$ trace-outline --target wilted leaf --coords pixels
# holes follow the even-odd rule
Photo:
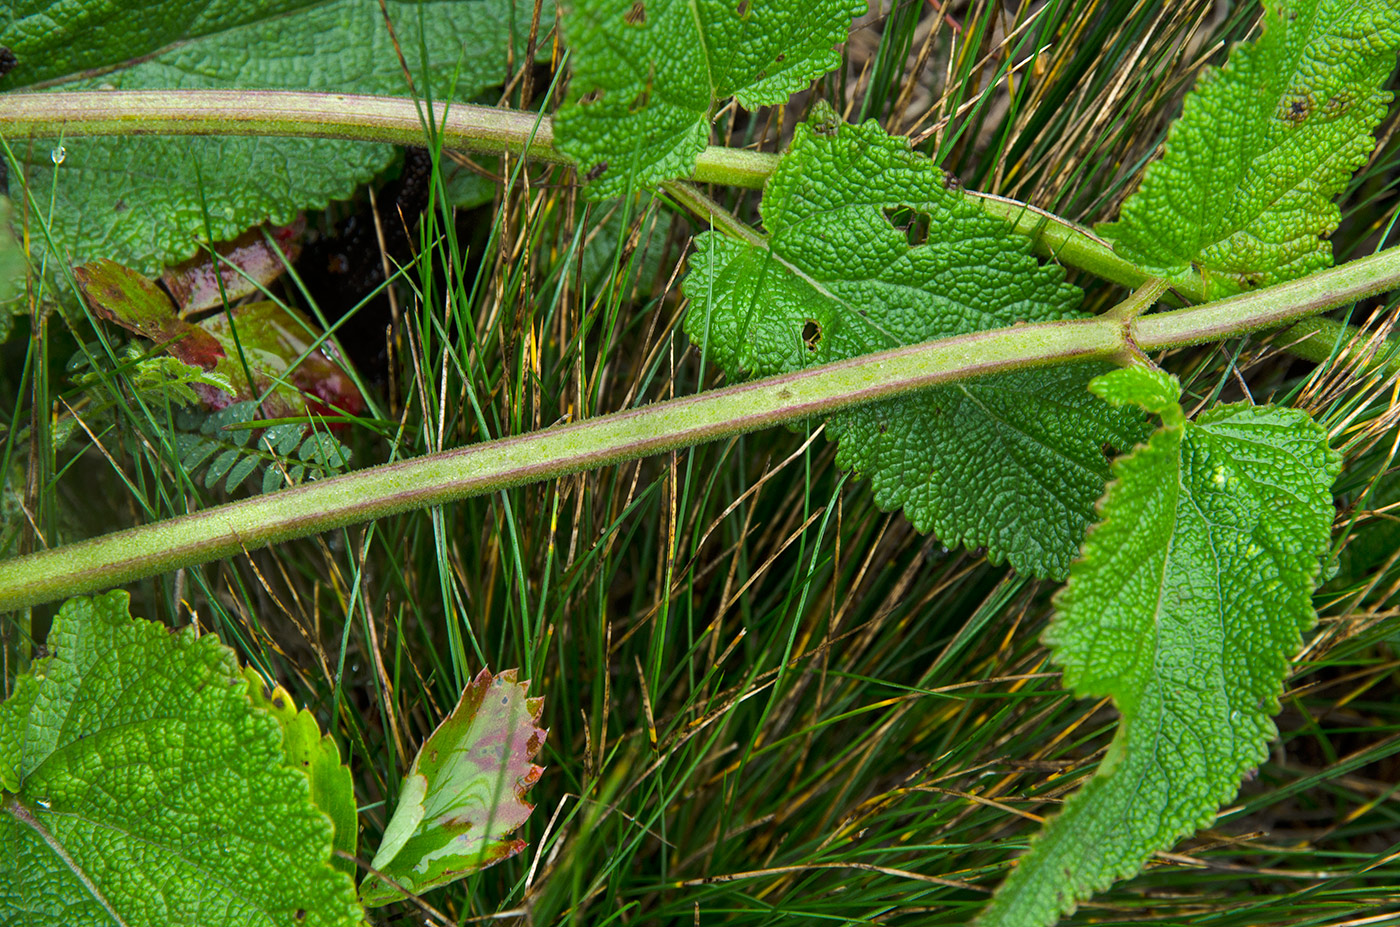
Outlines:
[[[161,275],[161,281],[174,299],[180,316],[185,316],[229,303],[259,291],[259,285],[265,285],[283,275],[286,264],[295,261],[301,250],[301,237],[305,228],[305,221],[300,216],[293,224],[269,229],[265,237],[262,227],[247,231],[231,241],[215,246],[219,260],[204,253],[168,269]]]
[[[524,798],[543,770],[531,762],[548,732],[537,726],[544,699],[526,697],[527,683],[516,682],[516,670],[507,670],[494,677],[484,668],[464,691],[455,709],[423,745],[403,780],[398,802],[371,867],[416,894],[444,885],[521,852],[526,841],[506,837],[525,822],[533,808]],[[383,905],[403,897],[400,892],[372,875],[361,884],[360,897],[367,906]]]
[[[310,321],[293,309],[266,301],[243,304],[194,324],[181,318],[167,295],[153,282],[112,261],[101,260],[74,268],[78,282],[96,314],[162,346],[180,361],[216,373],[235,386],[232,394],[201,383],[194,386],[210,409],[218,410],[238,401],[262,398],[263,415],[274,418],[330,413],[333,407],[355,415],[364,408],[364,399],[342,367],[335,345],[327,339],[312,347],[320,333]]]

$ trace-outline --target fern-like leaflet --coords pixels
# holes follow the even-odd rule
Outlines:
[[[182,467],[191,477],[203,470],[202,483],[211,490],[222,481],[224,490],[230,494],[261,470],[260,492],[265,492],[342,472],[349,463],[351,451],[329,434],[317,430],[308,435],[309,426],[300,422],[283,422],[270,425],[258,432],[259,407],[257,403],[249,401],[234,404],[207,416],[185,410],[176,416],[175,447]]]

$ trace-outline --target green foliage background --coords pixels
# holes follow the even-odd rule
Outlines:
[[[917,534],[835,466],[835,446],[805,432],[770,432],[302,541],[133,586],[137,612],[214,631],[318,714],[353,765],[364,826],[360,847],[377,845],[400,774],[477,669],[517,666],[546,703],[547,746],[525,853],[426,900],[448,920],[528,912],[533,923],[770,923],[793,916],[852,922],[966,924],[1039,824],[1099,761],[1115,720],[1106,707],[1067,696],[1039,644],[1054,589]],[[449,216],[429,215],[417,267],[451,269],[405,281],[394,386],[348,438],[358,462],[404,457],[696,391],[716,382],[715,360],[688,349],[673,272],[682,256],[686,222],[657,223],[655,203],[589,204],[557,174],[527,166],[494,205],[471,214],[487,245],[469,249]],[[1223,64],[1226,43],[1249,35],[1258,9],[1193,0],[1167,5],[1067,0],[1042,6],[982,3],[889,6],[862,17],[816,95],[904,135],[972,189],[1005,194],[1087,223],[1115,217],[1203,64]],[[1324,924],[1398,913],[1394,784],[1399,779],[1394,550],[1353,557],[1341,539],[1341,567],[1318,599],[1323,622],[1285,686],[1278,744],[1218,823],[1067,920],[1221,925]],[[82,416],[83,394],[60,371],[76,344],[54,316],[0,347],[7,550],[65,541],[222,500],[163,445],[165,409],[128,400],[120,371],[106,382],[117,411],[110,424],[57,449],[42,440],[58,399],[58,422]],[[1253,338],[1173,354],[1165,363],[1183,379],[1186,410],[1213,399],[1290,401],[1318,413],[1348,457],[1339,490],[1341,538],[1374,539],[1391,526],[1392,382],[1330,362],[1314,369]],[[1341,261],[1388,243],[1397,150],[1383,122],[1381,147],[1348,183],[1332,250]],[[780,150],[806,104],[721,113],[714,135],[730,144]],[[29,193],[70,198],[113,190],[71,146],[57,172],[43,149]],[[48,613],[4,620],[7,654],[44,639]],[[1122,292],[1075,274],[1090,312],[1112,305]],[[1394,305],[1359,306],[1351,320],[1384,332]],[[716,191],[741,218],[756,221],[758,195]],[[32,295],[65,300],[67,283],[51,269]],[[417,909],[384,908],[385,923],[422,922]],[[380,47],[373,66],[396,81],[397,59]],[[319,196],[346,195],[360,181],[338,178]],[[576,273],[602,251],[603,275]],[[198,177],[168,187],[199,191]]]

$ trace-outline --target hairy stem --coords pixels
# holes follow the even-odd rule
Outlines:
[[[0,138],[44,138],[119,135],[191,135],[312,137],[423,146],[429,113],[425,105],[410,99],[364,95],[260,90],[146,90],[0,94]],[[435,103],[430,115],[445,148],[522,155],[548,163],[573,164],[570,159],[555,147],[551,119],[537,114],[462,103]],[[692,178],[698,182],[759,189],[779,161],[774,154],[711,146],[702,152]]]
[[[1088,319],[1017,326],[892,350],[523,435],[372,468],[18,558],[0,562],[0,612],[85,592],[352,524],[794,421],[926,387],[996,372],[1090,360],[1123,360],[1136,348],[1150,350],[1214,340],[1287,324],[1400,285],[1400,247],[1286,284],[1202,306],[1139,317],[1111,313]]]
[[[154,134],[159,135],[281,136],[330,138],[408,145],[423,145],[429,113],[423,104],[409,99],[364,95],[262,90],[116,90],[0,94],[0,138]],[[521,155],[547,163],[572,164],[555,146],[551,119],[543,115],[468,104],[436,103],[430,116],[446,148]],[[1150,275],[1114,253],[1110,246],[1087,229],[1016,200],[975,192],[970,195],[987,212],[1009,221],[1017,232],[1031,237],[1041,254],[1130,288],[1141,286]],[[712,146],[701,151],[691,181],[748,188],[761,188],[780,160],[775,154]],[[1305,358],[1327,357],[1336,343],[1336,332],[1297,330],[1287,338],[1289,351]],[[714,204],[698,194],[688,195],[670,190],[680,203],[735,235],[732,217],[705,211]],[[1178,294],[1195,303],[1205,297],[1200,275],[1192,272],[1169,281]]]

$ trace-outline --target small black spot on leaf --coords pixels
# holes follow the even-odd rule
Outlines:
[[[635,1],[624,17],[624,21],[629,25],[639,26],[645,24],[646,18],[646,13],[644,3],[639,0]]]
[[[807,319],[803,327],[801,336],[804,343],[809,351],[816,352],[820,344],[822,336],[822,326],[815,320]]]
[[[1282,118],[1295,125],[1300,124],[1306,120],[1311,113],[1312,109],[1311,100],[1306,96],[1300,96],[1287,101],[1283,106]]]
[[[736,12],[739,17],[747,17],[749,9],[749,4],[748,0],[740,0],[739,4],[737,5]]]
[[[760,69],[756,75],[755,80],[760,81],[764,79],[769,75],[766,69]]]
[[[590,182],[596,180],[604,174],[608,168],[608,163],[605,161],[600,161],[588,170],[585,176],[585,181]]]
[[[786,56],[782,53],[778,53],[775,60],[777,62],[781,62],[785,61]]]
[[[599,87],[595,87],[582,95],[579,99],[579,105],[590,105],[596,102],[602,98],[604,94],[603,88]]]

